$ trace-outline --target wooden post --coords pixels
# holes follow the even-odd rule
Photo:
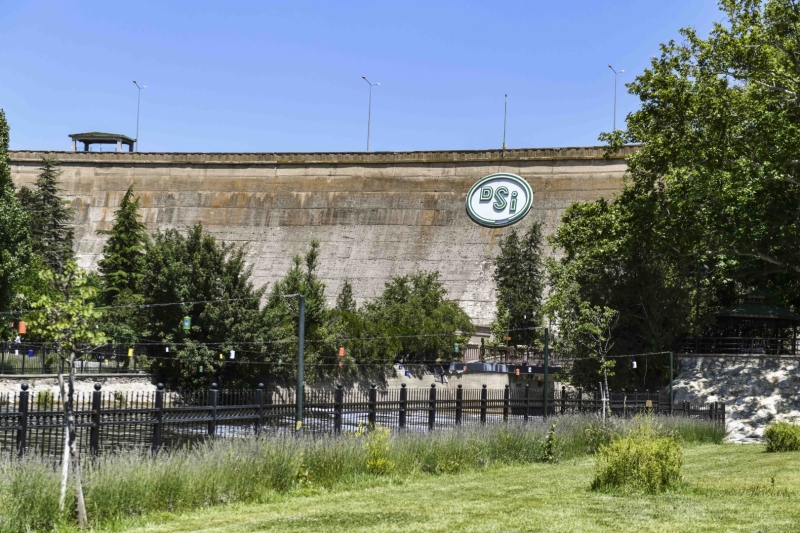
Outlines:
[[[208,397],[208,405],[211,409],[210,417],[208,424],[207,434],[210,436],[214,436],[216,434],[217,416],[218,395],[217,384],[212,382]]]
[[[157,453],[162,444],[162,434],[164,395],[164,383],[157,383],[157,390],[155,396],[155,422],[153,426],[153,430],[151,446],[151,451],[153,454]]]
[[[343,398],[343,391],[342,384],[340,383],[336,385],[336,389],[334,392],[334,431],[337,435],[341,432],[342,422]]]
[[[29,393],[28,389],[30,387],[26,382],[21,385],[22,391],[19,396],[18,409],[19,414],[16,444],[18,457],[21,458],[24,456],[26,442],[28,419]]]
[[[405,428],[406,422],[407,396],[408,391],[404,382],[401,386],[400,394],[399,411],[399,417],[398,424],[400,429]]]
[[[92,395],[92,424],[90,430],[90,455],[97,455],[99,448],[99,440],[101,417],[102,395],[100,383],[95,383]]]
[[[455,424],[460,425],[462,420],[463,406],[463,393],[462,384],[459,384],[456,391],[456,401]]]
[[[436,390],[435,383],[432,383],[431,386],[429,396],[428,426],[429,430],[433,430],[435,425],[436,409]]]
[[[376,411],[377,395],[376,384],[372,382],[368,395],[368,423],[370,427],[374,427],[376,423]]]

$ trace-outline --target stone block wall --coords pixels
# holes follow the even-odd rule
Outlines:
[[[621,187],[626,165],[624,158],[635,150],[630,146],[613,159],[603,159],[601,148],[578,148],[424,152],[330,153],[181,153],[47,152],[14,151],[10,153],[12,174],[18,187],[35,181],[42,156],[56,160],[62,168],[62,191],[76,211],[76,251],[80,265],[89,269],[96,268],[106,238],[96,232],[110,228],[115,210],[130,184],[140,198],[144,221],[151,232],[172,228],[183,229],[198,222],[222,241],[246,245],[256,285],[271,283],[285,274],[293,256],[306,250],[311,239],[321,241],[320,276],[326,281],[326,295],[333,302],[345,279],[351,280],[358,303],[378,295],[389,278],[422,269],[440,271],[446,287],[478,325],[488,325],[493,318],[495,306],[492,260],[498,251],[497,242],[509,229],[489,229],[476,225],[466,214],[464,198],[477,179],[499,171],[521,175],[534,191],[532,211],[516,227],[524,231],[533,221],[542,221],[545,234],[554,232],[566,208],[574,201],[592,201],[600,197],[611,198]]]

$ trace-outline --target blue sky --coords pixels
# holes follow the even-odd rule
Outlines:
[[[3,67],[0,76],[0,103],[11,125],[11,149],[70,149],[69,132],[108,131],[136,135],[136,80],[143,84],[140,133],[140,151],[220,152],[307,151],[363,151],[366,144],[368,86],[360,76],[382,84],[373,90],[371,150],[378,151],[500,148],[503,134],[503,95],[508,93],[508,148],[596,145],[598,133],[612,128],[613,76],[607,64],[626,70],[619,82],[629,81],[646,67],[661,43],[678,37],[678,28],[692,25],[704,33],[721,17],[714,0],[618,1],[423,2],[343,1],[144,1],[127,2],[0,0]],[[638,104],[619,83],[618,126]]]

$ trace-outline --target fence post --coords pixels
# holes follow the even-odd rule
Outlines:
[[[405,428],[406,422],[407,395],[408,391],[404,382],[401,386],[400,394],[399,411],[399,417],[398,424],[400,429]]]
[[[524,400],[525,405],[524,416],[524,422],[528,422],[530,411],[530,384],[526,383],[525,389]]]
[[[595,387],[594,392],[593,398],[594,408],[594,412],[596,413],[600,412],[599,403],[600,405],[599,392],[599,387]]]
[[[101,398],[102,396],[100,383],[95,383],[92,395],[92,425],[90,431],[90,455],[97,455],[99,448],[99,440],[101,417]]]
[[[334,432],[338,435],[341,431],[342,421],[343,399],[343,387],[341,383],[338,383],[334,392]]]
[[[155,423],[153,426],[153,430],[151,446],[151,451],[153,454],[157,453],[162,444],[162,434],[164,394],[164,383],[157,383],[157,390],[155,396]]]
[[[212,383],[211,386],[208,397],[208,405],[211,409],[211,415],[208,424],[208,428],[207,432],[209,436],[213,436],[216,434],[217,412],[218,396],[217,383]]]
[[[660,415],[661,407],[660,403],[661,399],[661,391],[662,390],[658,389],[654,392],[656,393],[655,408],[655,413]]]
[[[462,384],[459,384],[457,388],[456,395],[456,405],[455,420],[455,424],[459,425],[461,424],[463,408],[463,391]]]
[[[25,375],[25,366],[27,357],[24,355],[23,355],[22,359],[21,370],[21,374],[24,375]],[[20,350],[20,353],[24,353],[24,350]]]
[[[256,418],[254,431],[256,435],[260,434],[263,426],[264,406],[264,383],[259,383],[256,390],[255,396],[255,400],[257,408]]]
[[[28,390],[29,386],[26,382],[21,385],[22,391],[19,396],[18,408],[19,416],[18,420],[17,443],[16,441],[18,457],[23,458],[26,442],[28,419],[28,414],[29,394]]]
[[[428,429],[430,430],[434,429],[436,412],[436,390],[435,383],[432,383],[431,386],[429,396]]]
[[[621,388],[622,398],[622,416],[623,418],[627,418],[627,394],[624,388],[622,390]]]
[[[482,384],[481,394],[480,415],[480,422],[484,425],[486,421],[487,403],[488,395],[487,386]]]
[[[508,420],[509,411],[510,397],[510,387],[507,383],[504,390],[503,411],[503,420],[506,421]]]
[[[2,348],[2,356],[1,354],[2,359],[0,361],[0,374],[4,374],[5,372],[5,363],[6,347],[7,343],[3,343]]]
[[[583,393],[583,389],[582,388],[578,388],[577,405],[578,409],[578,413],[582,413],[583,411],[583,401],[582,397]]]
[[[368,423],[370,427],[374,427],[376,423],[376,409],[377,395],[376,384],[372,382],[368,395]]]
[[[561,401],[560,412],[563,416],[565,414],[566,404],[566,387],[562,385],[561,394]]]

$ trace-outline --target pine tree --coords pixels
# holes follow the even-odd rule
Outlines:
[[[14,293],[14,285],[25,273],[30,260],[30,247],[28,223],[28,216],[15,197],[8,161],[8,153],[9,129],[5,119],[5,113],[0,109],[0,310],[7,310]]]
[[[43,158],[41,172],[37,179],[33,190],[23,187],[17,194],[18,200],[30,215],[29,227],[32,251],[41,257],[47,267],[57,272],[62,272],[65,265],[74,258],[73,246],[74,230],[71,225],[73,214],[72,210],[66,206],[64,201],[59,195],[58,181],[62,171],[54,161]]]
[[[540,225],[536,222],[521,238],[515,229],[504,239],[500,241],[500,253],[495,259],[495,267],[494,280],[497,285],[497,311],[498,320],[492,328],[495,332],[499,330],[508,331],[513,344],[531,346],[536,338],[536,327],[541,326],[542,319],[541,304],[544,285],[544,279],[540,249],[542,240]]]
[[[105,293],[104,298],[107,304],[113,302],[116,297],[122,293],[139,294],[139,284],[144,274],[145,266],[145,249],[147,242],[146,225],[139,221],[139,198],[133,199],[133,185],[126,192],[116,213],[113,227],[109,230],[103,230],[98,233],[109,236],[103,251],[103,258],[98,264],[98,268],[101,274]]]
[[[340,312],[355,312],[357,307],[356,302],[353,296],[352,286],[348,280],[345,281],[336,301],[336,310]]]

